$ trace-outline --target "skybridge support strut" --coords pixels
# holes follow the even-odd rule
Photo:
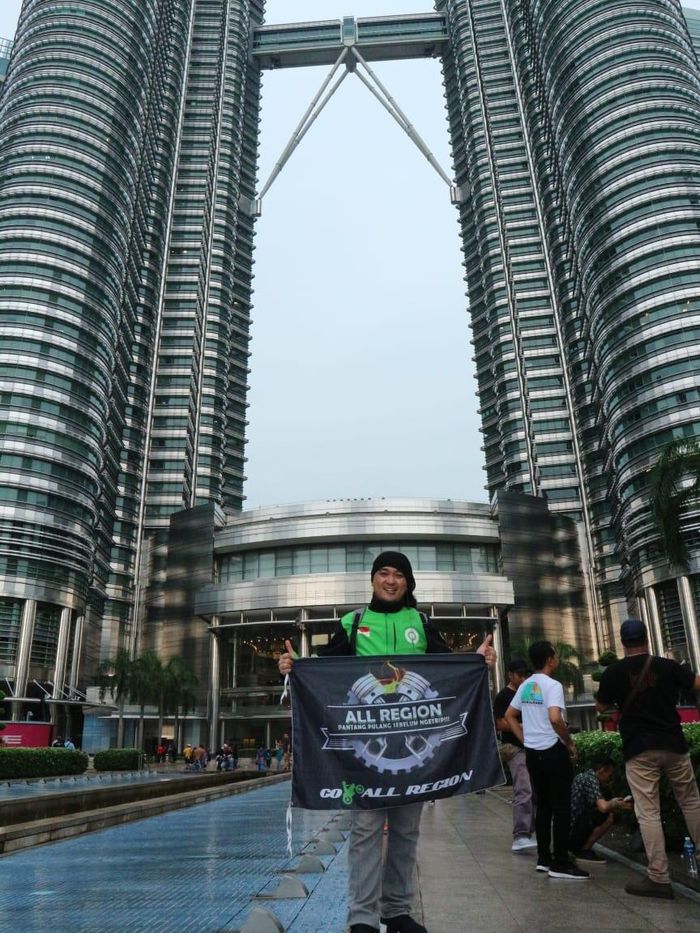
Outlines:
[[[263,199],[313,124],[349,74],[355,74],[364,85],[382,105],[406,134],[449,188],[452,202],[456,205],[462,201],[461,190],[444,170],[416,129],[385,86],[357,49],[353,39],[348,39],[344,48],[307,109],[254,202],[241,196],[240,202],[241,208],[253,216],[261,216]],[[332,84],[334,77],[344,63],[345,69],[338,79]]]

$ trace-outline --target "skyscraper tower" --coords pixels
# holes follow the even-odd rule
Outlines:
[[[233,510],[241,505],[253,232],[251,218],[238,210],[240,201],[255,194],[259,70],[248,62],[250,28],[262,19],[262,1],[112,0],[58,4],[29,0],[24,3],[0,109],[0,271],[2,470],[3,501],[0,513],[3,661],[15,668],[16,694],[22,696],[30,663],[63,688],[70,654],[87,638],[92,659],[137,642],[144,569],[172,512],[212,499]]]
[[[595,570],[595,609],[608,639],[628,600],[668,574],[648,506],[648,473],[666,443],[677,437],[696,437],[700,431],[698,399],[700,280],[699,201],[700,83],[696,56],[679,3],[650,0],[633,5],[589,0],[506,2],[495,0],[445,0],[437,5],[447,14],[452,48],[445,58],[445,79],[458,182],[466,193],[461,212],[489,485],[543,494],[561,510],[581,520]],[[695,576],[695,598],[684,609],[688,645],[692,645],[699,595]],[[668,630],[658,648],[673,647]]]
[[[502,489],[546,497],[551,508],[577,521],[590,565],[590,608],[601,646],[611,641],[617,618],[636,607],[650,623],[657,650],[677,650],[699,667],[700,560],[696,511],[683,516],[691,552],[690,573],[679,578],[663,558],[648,507],[649,470],[669,440],[700,435],[700,72],[688,25],[700,37],[700,22],[670,0],[436,0],[433,14],[262,27],[264,0],[25,0],[0,104],[0,664],[21,697],[31,668],[57,686],[73,683],[82,646],[92,660],[139,647],[146,583],[159,575],[171,514],[211,501],[231,513],[241,508],[261,69],[328,63],[353,69],[366,58],[442,57],[466,268],[489,493]]]

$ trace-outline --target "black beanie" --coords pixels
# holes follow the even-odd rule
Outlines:
[[[391,567],[399,571],[405,576],[407,584],[407,592],[405,597],[405,601],[407,605],[415,607],[416,601],[413,594],[416,584],[411,564],[409,560],[403,553],[395,551],[385,551],[378,555],[373,563],[371,573],[371,579],[377,571],[384,567]]]

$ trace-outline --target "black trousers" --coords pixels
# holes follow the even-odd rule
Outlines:
[[[568,846],[570,819],[571,787],[573,776],[573,769],[567,749],[561,742],[557,741],[554,745],[543,751],[526,748],[526,760],[536,801],[536,815],[535,824],[538,853],[538,863],[564,866],[569,863]]]

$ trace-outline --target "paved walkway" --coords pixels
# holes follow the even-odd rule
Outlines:
[[[326,873],[301,876],[311,895],[303,900],[261,900],[277,886],[280,873],[298,862],[286,857],[285,811],[290,787],[284,783],[226,799],[0,858],[0,933],[46,933],[146,933],[210,933],[241,928],[256,904],[272,909],[290,933],[343,933],[345,920],[346,842],[335,856],[323,856]],[[556,882],[535,871],[534,854],[510,854],[510,808],[496,795],[460,797],[424,810],[420,855],[421,904],[417,907],[431,933],[517,933],[539,929],[552,933],[610,933],[688,932],[700,929],[700,903],[679,896],[674,902],[658,902],[626,896],[623,884],[635,876],[631,869],[615,863],[594,867],[590,882]],[[294,850],[296,854],[335,816],[331,812],[296,812],[294,818]]]

